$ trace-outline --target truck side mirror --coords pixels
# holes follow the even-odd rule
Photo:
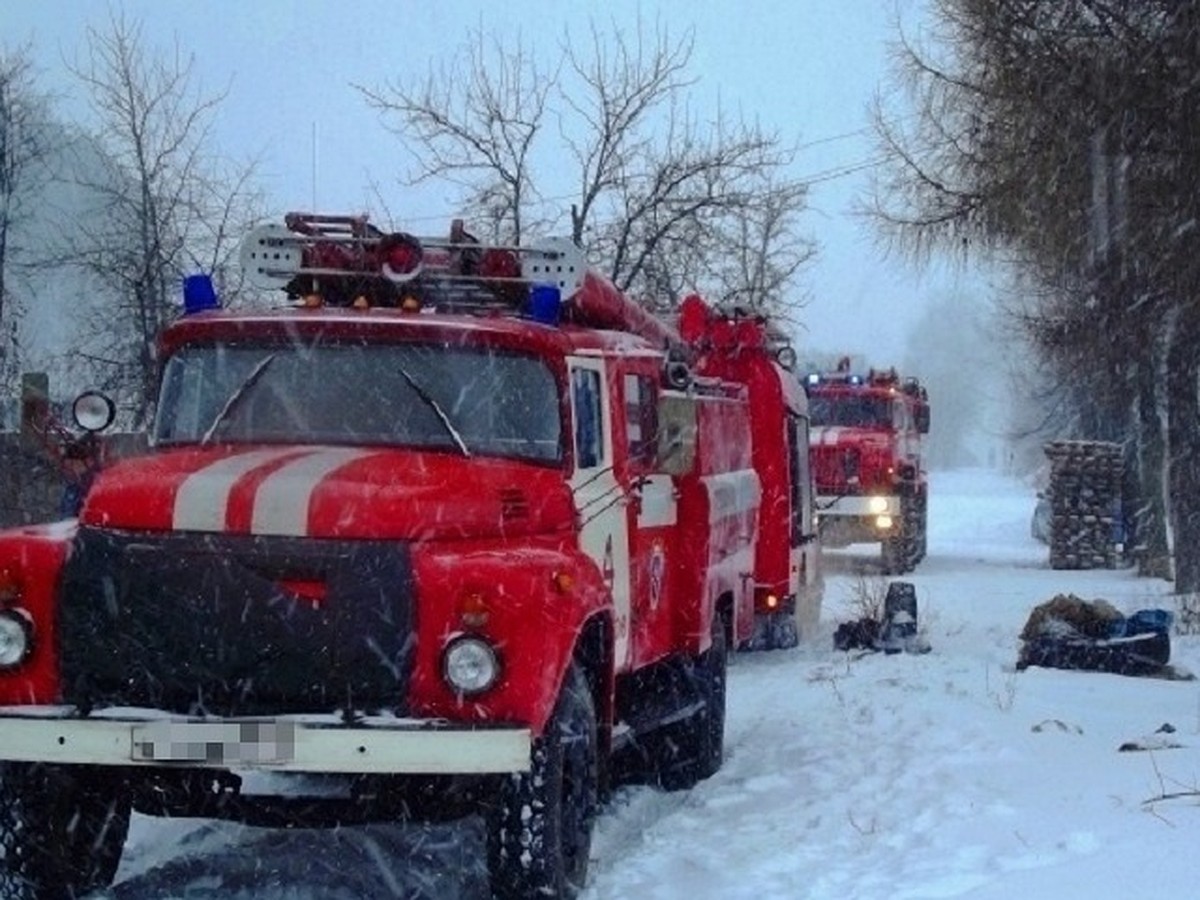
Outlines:
[[[77,426],[89,433],[95,433],[106,429],[114,420],[116,413],[115,403],[106,395],[96,390],[89,390],[81,394],[74,400],[72,408],[73,417]]]
[[[914,412],[914,417],[918,432],[923,435],[929,433],[930,423],[930,407],[923,403],[916,406]]]
[[[696,402],[683,394],[664,392],[659,398],[656,467],[658,471],[677,476],[686,474],[692,470],[695,461],[697,428]]]

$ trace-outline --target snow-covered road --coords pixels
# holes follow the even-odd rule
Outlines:
[[[1169,604],[1166,583],[1139,581],[1129,572],[1056,572],[1048,569],[1046,548],[1028,537],[1034,494],[1018,482],[986,471],[935,474],[931,495],[929,556],[912,577],[932,652],[923,656],[835,653],[830,640],[835,622],[855,618],[855,597],[881,587],[875,553],[853,549],[826,556],[827,592],[821,634],[795,651],[740,655],[731,669],[726,764],[715,777],[686,793],[666,794],[647,787],[621,788],[599,822],[586,900],[629,898],[913,898],[1108,897],[1197,895],[1190,855],[1200,817],[1200,769],[1200,683],[1037,669],[1014,672],[1019,632],[1031,607],[1059,592],[1106,598],[1124,611]],[[219,823],[137,819],[112,897],[483,897],[482,836],[472,827],[371,826],[330,832],[264,830]],[[1152,733],[1168,722],[1177,750],[1118,753],[1120,743]],[[1173,662],[1200,671],[1200,638],[1173,638]],[[1184,797],[1148,803],[1172,792]]]

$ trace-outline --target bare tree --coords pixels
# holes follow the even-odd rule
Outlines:
[[[18,242],[20,228],[27,218],[30,204],[50,174],[45,162],[49,151],[43,117],[39,110],[46,99],[36,91],[28,51],[23,48],[5,53],[0,52],[0,390],[11,397],[15,390],[14,383],[21,367],[17,325],[23,309],[19,298],[12,290],[11,274],[20,259],[22,249]]]
[[[765,207],[770,200],[762,185],[783,180],[778,174],[790,160],[790,154],[779,149],[778,138],[743,122],[729,125],[718,119],[706,135],[687,111],[671,115],[660,139],[643,147],[633,161],[635,170],[613,189],[614,214],[594,227],[590,250],[603,261],[610,277],[621,290],[649,292],[652,286],[644,276],[653,259],[673,258],[681,276],[699,285],[710,272],[704,261],[714,252],[733,259],[747,249],[738,242],[751,234],[729,226],[744,220],[750,209]],[[787,191],[778,197],[792,199],[795,203],[790,212],[794,215],[803,205],[804,192],[789,181]],[[680,297],[673,295],[656,298],[670,307]],[[753,291],[751,284],[732,288],[733,294]],[[791,236],[781,230],[769,236],[775,240]],[[729,289],[728,281],[704,286]],[[698,268],[691,270],[687,261],[694,260]]]
[[[664,32],[605,33],[593,24],[586,50],[565,39],[563,65],[537,71],[524,47],[489,47],[476,35],[459,67],[431,74],[415,88],[396,83],[379,90],[359,88],[370,104],[388,116],[399,116],[395,128],[416,158],[416,180],[437,176],[462,177],[471,206],[482,211],[491,231],[507,219],[511,237],[523,237],[537,199],[551,192],[536,189],[530,161],[547,114],[558,113],[561,138],[577,165],[577,198],[571,209],[570,232],[619,287],[669,307],[688,289],[715,287],[721,293],[771,303],[793,300],[789,282],[811,251],[792,231],[807,194],[784,174],[793,157],[774,134],[719,113],[715,121],[703,122],[685,106],[684,89],[690,86],[691,35],[674,41]],[[714,251],[745,261],[746,284],[731,285],[736,266],[715,271],[705,260]]]
[[[415,87],[397,82],[375,89],[357,86],[370,105],[381,113],[400,137],[415,142],[416,169],[410,179],[414,183],[434,178],[447,178],[467,188],[492,222],[506,221],[511,231],[506,237],[518,243],[523,235],[527,208],[536,198],[529,160],[535,137],[544,124],[547,96],[557,78],[555,71],[543,71],[523,43],[507,48],[476,30],[454,66],[431,72]]]
[[[878,133],[893,163],[882,172],[875,211],[888,233],[902,246],[919,254],[931,247],[999,247],[1017,261],[1039,300],[1019,310],[1026,336],[1071,386],[1062,393],[1083,436],[1125,441],[1132,480],[1128,493],[1139,513],[1140,539],[1150,547],[1165,547],[1162,461],[1169,458],[1178,588],[1200,590],[1200,468],[1191,463],[1191,448],[1200,437],[1194,341],[1200,332],[1200,248],[1197,171],[1200,89],[1191,73],[1200,58],[1200,4],[1165,0],[1077,0],[1049,5],[1017,0],[940,0],[935,6],[941,55],[905,42],[900,47],[901,68],[917,110],[911,123],[877,117]],[[1164,453],[1163,405],[1169,422]]]
[[[89,56],[74,72],[88,90],[97,121],[97,139],[104,152],[104,172],[81,175],[80,184],[99,198],[99,215],[76,223],[76,231],[68,237],[67,257],[109,288],[116,301],[96,317],[88,355],[102,383],[128,402],[135,427],[144,424],[154,401],[157,377],[154,342],[160,329],[177,314],[182,276],[198,271],[212,273],[234,294],[238,284],[230,281],[230,256],[254,213],[257,198],[251,184],[253,166],[220,162],[208,152],[211,117],[224,94],[203,95],[193,88],[192,60],[176,47],[171,55],[151,58],[143,44],[140,26],[115,14],[104,31],[88,29]]]
[[[710,270],[708,281],[714,285],[714,294],[718,302],[774,314],[781,319],[788,319],[793,311],[804,303],[805,298],[796,295],[796,278],[803,267],[816,256],[816,243],[800,231],[799,218],[806,206],[808,185],[778,176],[769,169],[749,176],[760,183],[751,186],[745,206],[732,205],[714,218],[706,259]]]
[[[695,82],[685,74],[694,48],[691,32],[676,41],[660,30],[650,42],[640,26],[629,41],[618,28],[610,39],[592,21],[590,29],[590,52],[585,54],[566,39],[566,58],[580,85],[580,91],[559,89],[564,108],[571,110],[582,127],[564,131],[564,139],[577,163],[579,175],[579,199],[572,209],[572,239],[582,247],[597,204],[611,192],[621,192],[632,174],[643,171],[647,155],[653,153],[654,142],[650,133],[657,110]]]

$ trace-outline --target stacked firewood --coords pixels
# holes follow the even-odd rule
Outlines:
[[[1096,441],[1063,441],[1048,442],[1044,448],[1051,465],[1049,492],[1051,508],[1050,565],[1055,569],[1116,568],[1121,562],[1123,531],[1121,517],[1121,488],[1123,469],[1122,447],[1116,443]]]

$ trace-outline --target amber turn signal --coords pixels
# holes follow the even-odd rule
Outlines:
[[[459,617],[463,626],[476,629],[484,627],[488,620],[490,613],[484,593],[477,591],[468,591],[461,596],[459,603]]]

